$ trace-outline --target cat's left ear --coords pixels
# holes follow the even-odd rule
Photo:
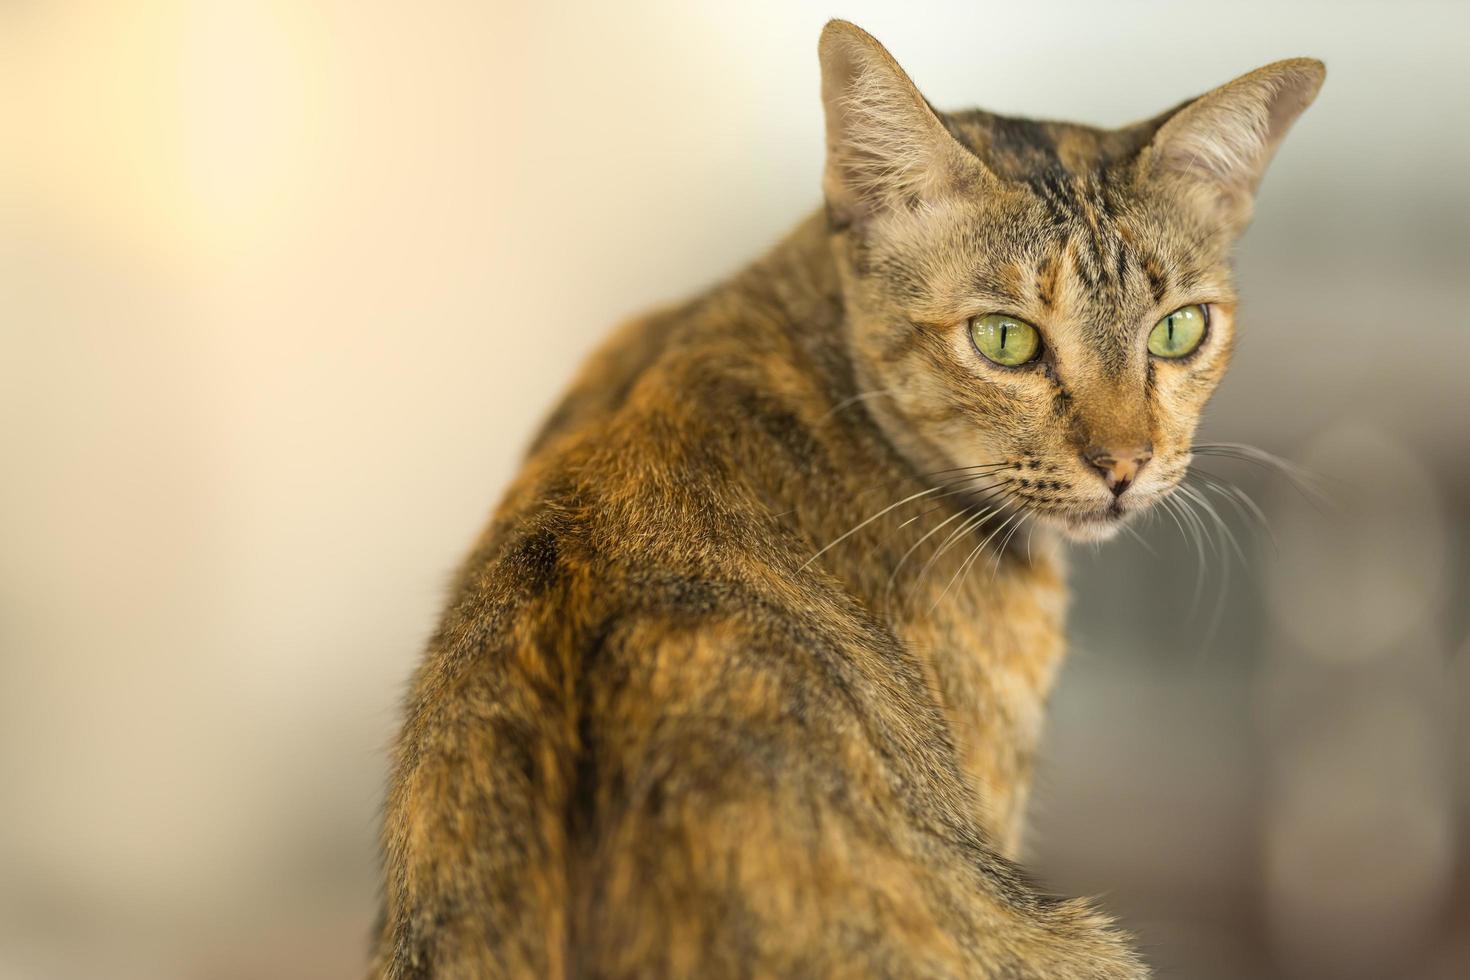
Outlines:
[[[1240,77],[1186,104],[1168,117],[1139,156],[1139,165],[1147,179],[1174,181],[1212,213],[1212,217],[1242,229],[1250,218],[1256,189],[1274,153],[1294,121],[1313,102],[1325,78],[1325,65],[1316,59],[1300,58],[1273,63]]]
[[[935,201],[947,193],[975,186],[989,175],[979,160],[956,141],[899,65],[877,40],[851,23],[835,19],[826,25],[819,44],[827,138],[827,158],[824,187],[830,215],[845,225],[886,211]]]

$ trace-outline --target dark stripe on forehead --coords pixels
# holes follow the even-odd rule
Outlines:
[[[1050,310],[1056,301],[1060,264],[1055,256],[1047,255],[1042,258],[1037,270],[1036,281],[1036,291],[1038,300],[1044,308]]]
[[[1038,170],[1062,169],[1055,136],[1050,125],[1031,120],[994,115],[978,110],[941,115],[948,131],[963,145],[972,151],[993,171],[1003,178],[1022,181]]]
[[[1066,253],[1070,261],[1070,268],[1075,278],[1089,291],[1097,290],[1098,281],[1093,260],[1094,256],[1088,253],[1087,248],[1075,237],[1068,242]]]
[[[1009,157],[1019,164],[1060,168],[1061,164],[1057,152],[1055,139],[1043,126],[1035,121],[997,116],[991,120],[989,150],[992,155]]]
[[[1192,291],[1198,286],[1201,279],[1200,273],[1194,269],[1189,269],[1178,274],[1176,284],[1179,291],[1187,293]]]
[[[1106,170],[1100,169],[1087,175],[1038,174],[1029,182],[1048,211],[1054,225],[1065,217],[1066,250],[1072,276],[1093,299],[1119,305],[1125,298],[1131,267],[1141,263],[1131,243],[1129,231],[1119,222],[1127,210],[1123,196],[1125,191]]]
[[[1156,255],[1149,253],[1143,258],[1142,267],[1149,282],[1150,290],[1155,304],[1161,303],[1168,291],[1169,281],[1167,269],[1159,260]]]
[[[1058,166],[1032,175],[1025,181],[1033,192],[1038,196],[1046,210],[1052,227],[1064,233],[1079,219],[1079,210],[1070,176]]]
[[[1106,373],[1117,376],[1127,369],[1131,348],[1123,300],[1122,284],[1127,275],[1129,255],[1121,234],[1101,237],[1083,233],[1069,240],[1065,253],[1069,273],[1086,293],[1082,308],[1072,312],[1087,339],[1087,346]],[[1108,255],[1099,254],[1098,248],[1107,248]]]
[[[1110,223],[1116,219],[1115,196],[1115,191],[1111,183],[1110,174],[1106,168],[1100,168],[1093,172],[1093,198],[1095,206],[1101,221]]]

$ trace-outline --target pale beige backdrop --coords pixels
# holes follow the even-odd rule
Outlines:
[[[0,21],[0,978],[351,977],[360,971],[373,904],[375,816],[396,703],[456,560],[488,512],[533,427],[588,347],[619,317],[712,283],[758,252],[817,202],[821,143],[814,41],[826,16],[848,16],[883,38],[935,103],[1122,124],[1270,60],[1309,53],[1329,62],[1327,88],[1280,154],[1241,254],[1245,342],[1207,426],[1210,437],[1254,442],[1313,465],[1342,489],[1344,516],[1326,523],[1276,479],[1223,465],[1264,504],[1279,546],[1247,544],[1209,640],[1222,563],[1212,556],[1203,611],[1188,613],[1195,558],[1167,523],[1144,530],[1157,556],[1128,541],[1078,555],[1077,656],[1062,679],[1037,798],[1036,864],[1058,890],[1104,892],[1170,977],[1445,977],[1470,975],[1468,540],[1470,536],[1470,339],[1463,290],[1470,264],[1470,4],[1421,2],[705,3],[40,2],[7,0]]]

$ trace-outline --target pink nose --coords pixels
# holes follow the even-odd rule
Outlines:
[[[1121,448],[1090,447],[1081,454],[1084,461],[1099,473],[1115,497],[1119,496],[1135,481],[1140,470],[1152,457],[1152,445],[1146,444],[1140,446]]]

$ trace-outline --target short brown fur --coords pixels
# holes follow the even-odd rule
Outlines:
[[[828,205],[748,270],[694,302],[625,326],[591,361],[535,442],[525,466],[464,566],[409,696],[384,819],[385,902],[373,971],[382,978],[556,977],[858,977],[1121,978],[1147,975],[1126,937],[1083,902],[1045,896],[1014,864],[1043,707],[1063,652],[1064,572],[1059,534],[1100,536],[1170,492],[1184,471],[1197,413],[1224,371],[1234,324],[1228,256],[1266,157],[1322,79],[1315,61],[1272,65],[1159,119],[1115,132],[969,113],[936,115],[879,45],[853,26],[834,21],[821,42],[829,126]],[[969,346],[968,319],[996,309],[1031,320],[1044,333],[1048,359],[1024,370],[998,369]],[[1157,318],[1186,303],[1213,303],[1212,336],[1187,363],[1155,363],[1138,339]],[[1149,440],[1154,459],[1118,502],[1078,457],[1089,445]],[[1235,99],[1260,111],[1255,155],[1243,130],[1222,153],[1184,153]]]

